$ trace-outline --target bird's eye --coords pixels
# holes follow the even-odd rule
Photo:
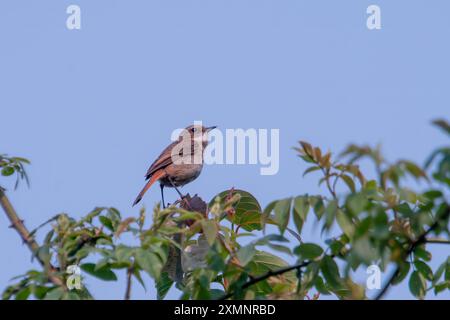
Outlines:
[[[197,128],[193,127],[192,129],[191,127],[191,130],[194,134],[197,130]]]

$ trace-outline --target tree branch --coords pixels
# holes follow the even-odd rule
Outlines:
[[[438,227],[441,221],[445,220],[449,217],[450,213],[450,207],[448,204],[446,211],[441,218],[436,220],[429,228],[428,230],[424,232],[421,236],[411,243],[408,249],[405,253],[403,260],[410,256],[411,253],[415,250],[417,246],[428,242],[427,236],[434,230]],[[384,286],[375,298],[375,300],[380,300],[386,293],[389,288],[392,284],[392,283],[398,275],[400,271],[400,266],[401,265],[397,264],[396,268],[387,281]],[[433,243],[435,242],[430,242]]]
[[[131,296],[132,277],[133,271],[133,267],[129,267],[127,270],[127,282],[125,295],[124,299],[126,300],[130,300]]]
[[[36,254],[40,247],[23,223],[23,220],[21,220],[3,190],[0,186],[0,204],[9,220],[11,223],[11,228],[15,229],[23,241],[28,247],[32,253],[34,257],[36,257],[40,264],[45,268],[47,264]],[[53,283],[58,286],[64,286],[63,281],[58,277],[52,274],[52,270],[49,270],[48,279]],[[49,268],[52,269],[52,267]]]
[[[326,184],[327,187],[329,191],[333,198],[337,201],[338,199],[337,195],[335,191],[332,187],[329,180],[330,176],[329,177],[330,171],[329,169],[325,170],[322,166],[321,168],[322,172],[323,172]]]
[[[450,240],[439,238],[428,238],[424,241],[427,243],[434,244],[450,244]]]
[[[293,270],[297,270],[307,266],[312,262],[310,261],[306,261],[308,262],[302,262],[302,263],[290,266],[274,271],[270,271],[265,274],[261,276],[257,277],[251,279],[242,286],[241,289],[246,289],[253,285],[257,283],[265,280],[271,277],[280,275]],[[219,298],[218,300],[225,300],[230,298],[234,296],[236,292],[232,291],[228,293]]]

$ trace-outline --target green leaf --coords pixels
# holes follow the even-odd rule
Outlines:
[[[216,221],[212,220],[206,220],[202,221],[202,226],[203,232],[209,245],[213,245],[217,238],[218,230]]]
[[[450,283],[448,282],[442,282],[437,284],[436,283],[434,290],[435,295],[436,295],[448,288],[450,289]]]
[[[423,195],[427,198],[431,200],[434,200],[443,196],[443,193],[441,191],[437,190],[432,190],[425,192]]]
[[[171,280],[167,272],[163,272],[160,278],[156,281],[157,297],[158,300],[163,300],[172,286],[174,282],[175,281]]]
[[[338,267],[334,259],[329,256],[326,256],[322,259],[320,267],[323,275],[325,279],[330,287],[336,290],[338,290],[342,288],[339,271]]]
[[[374,226],[373,234],[376,238],[381,239],[385,239],[389,238],[390,233],[388,220],[389,220],[387,215],[383,208],[382,210],[379,210],[373,220]]]
[[[64,289],[61,287],[57,287],[47,292],[44,299],[47,300],[60,300],[64,293]]]
[[[422,261],[418,260],[414,262],[414,264],[417,270],[418,271],[427,279],[431,281],[433,280],[433,273],[431,268],[425,263]]]
[[[363,262],[369,265],[373,263],[378,258],[377,249],[373,244],[369,237],[366,236],[359,239],[358,239],[354,242],[352,250],[353,254]]]
[[[243,229],[247,231],[261,230],[262,228],[262,214],[260,211],[250,210],[244,214],[238,217],[235,217],[234,221],[236,225],[240,226]]]
[[[51,259],[52,255],[50,251],[49,245],[44,245],[38,248],[37,255],[41,261],[42,261],[45,263],[49,263]]]
[[[360,238],[367,234],[372,226],[373,220],[373,219],[370,215],[359,222],[356,226],[354,237],[356,238]]]
[[[15,299],[18,300],[27,300],[30,295],[31,291],[30,292],[30,287],[25,287],[16,294]]]
[[[323,251],[323,249],[319,246],[313,243],[302,243],[296,248],[294,252],[299,255],[300,255],[302,259],[307,260],[312,260],[322,255]]]
[[[265,228],[265,226],[268,222],[270,215],[273,210],[275,206],[278,201],[272,201],[267,205],[262,214],[261,222],[262,226],[262,228]]]
[[[62,295],[62,300],[81,300],[81,297],[76,293],[78,292],[71,291],[69,292],[64,293],[63,297]]]
[[[304,171],[303,176],[304,177],[309,173],[320,170],[321,169],[320,166],[312,166],[310,167]]]
[[[339,209],[338,205],[336,200],[331,200],[325,210],[325,218],[324,231],[325,229],[329,230],[332,226],[336,217],[336,215]]]
[[[77,259],[79,261],[85,258],[92,252],[96,249],[94,248],[89,246],[85,246],[76,252],[75,256]]]
[[[353,194],[354,193],[356,192],[356,187],[354,182],[352,178],[349,176],[345,174],[341,174],[340,176],[345,183]]]
[[[96,270],[96,265],[93,263],[85,263],[80,266],[81,269],[87,273],[102,280],[107,281],[114,281],[118,280],[116,275],[110,268],[106,266],[102,268],[100,268]]]
[[[419,258],[426,261],[430,261],[432,257],[431,253],[429,252],[421,246],[419,246],[415,248],[414,252],[414,256],[417,258]]]
[[[11,176],[15,171],[13,167],[7,166],[3,168],[1,172],[3,176]]]
[[[324,295],[330,295],[330,293],[325,284],[322,277],[320,276],[316,276],[315,283],[315,287],[319,293],[323,294]]]
[[[252,260],[256,253],[255,245],[254,244],[250,244],[240,248],[237,253],[237,257],[240,262],[242,266],[245,266]]]
[[[334,239],[330,239],[330,240],[326,242],[328,244],[331,251],[331,254],[336,255],[340,255],[342,250],[345,248],[345,243],[340,240]]]
[[[208,268],[218,273],[222,271],[226,268],[226,262],[224,257],[220,255],[220,253],[215,250],[211,250],[207,258]]]
[[[447,263],[446,261],[440,265],[436,271],[433,277],[432,284],[432,285],[436,285],[436,284],[440,279],[444,273],[446,268]]]
[[[197,212],[188,212],[181,214],[179,217],[175,218],[173,219],[177,221],[195,220],[199,220],[203,218],[203,215]]]
[[[413,177],[418,178],[424,178],[426,179],[427,177],[424,171],[418,166],[414,163],[410,161],[403,161],[404,166],[405,164],[405,168]]]
[[[274,255],[264,251],[257,251],[252,260],[247,266],[252,270],[252,274],[256,276],[265,274],[269,271],[275,271],[287,266],[288,266],[288,263],[282,259]],[[295,283],[297,280],[296,274],[293,270],[292,272],[288,272],[283,275],[286,280],[291,283]]]
[[[417,271],[414,271],[411,275],[409,281],[409,288],[411,293],[416,297],[420,299],[424,299],[426,292],[426,281],[423,275]]]
[[[450,125],[446,120],[442,119],[437,119],[432,122],[435,126],[436,126],[442,130],[446,133],[450,135]]]
[[[289,240],[283,236],[276,234],[268,234],[270,235],[266,235],[253,243],[257,246],[261,246],[266,245],[272,241],[281,242],[289,242]]]
[[[272,249],[273,250],[277,251],[290,255],[292,255],[291,249],[289,247],[281,245],[275,244],[268,244],[268,247]]]
[[[213,300],[217,300],[221,298],[225,293],[223,290],[217,289],[211,289],[210,292],[210,299]]]
[[[109,217],[103,216],[99,216],[99,220],[102,224],[103,225],[108,229],[111,231],[114,231],[113,225],[111,219],[107,218]]]
[[[289,198],[278,201],[275,205],[274,210],[275,214],[274,216],[274,220],[277,224],[279,228],[281,233],[284,233],[289,221],[289,219],[291,207],[292,198]]]
[[[392,284],[395,285],[401,283],[406,278],[409,273],[411,265],[410,264],[405,262],[400,265],[400,267],[398,275],[393,279]]]
[[[410,207],[406,202],[403,202],[395,207],[395,210],[398,212],[402,214],[406,217],[410,217],[415,214],[414,213],[412,209]]]
[[[314,283],[319,271],[319,267],[317,263],[310,263],[302,272],[301,274],[297,273],[299,277],[299,282],[297,285],[297,290],[300,295],[305,295],[314,284]]]
[[[306,196],[299,196],[294,199],[294,202],[293,217],[296,228],[299,234],[301,234],[302,229],[303,225],[306,220],[310,205],[309,204],[309,198]]]
[[[21,162],[26,164],[30,164],[31,163],[28,159],[21,157],[12,157],[11,159],[15,161],[16,162]]]
[[[357,193],[349,196],[346,201],[346,205],[350,212],[353,216],[356,216],[362,212],[363,212],[367,205],[368,201],[368,199],[363,195],[359,193]]]
[[[49,290],[50,288],[42,286],[34,286],[32,291],[36,299],[41,300],[45,298],[45,296]]]
[[[118,226],[119,226],[122,220],[120,212],[115,208],[113,207],[111,207],[106,210],[108,210],[107,213],[108,217],[111,221],[113,228],[114,232]]]
[[[253,195],[248,192],[238,189],[232,190],[232,196],[239,194],[240,198],[238,202],[233,205],[235,212],[231,219],[227,214],[226,218],[235,224],[234,219],[238,221],[249,211],[262,212],[262,208],[257,200]],[[210,209],[214,204],[217,197],[219,197],[224,204],[226,200],[230,194],[230,189],[222,192],[217,195],[210,201],[209,205]],[[247,231],[252,231],[245,228],[247,227],[242,227]]]
[[[98,271],[100,269],[101,269],[107,266],[109,262],[109,259],[108,258],[105,258],[98,260],[95,266],[95,269],[93,270]]]
[[[447,259],[445,270],[445,277],[444,275],[445,280],[450,282],[450,255]]]
[[[147,250],[141,248],[137,248],[134,255],[136,261],[142,269],[148,273],[152,277],[155,279],[159,279],[163,265],[161,261],[157,255]]]
[[[368,180],[364,186],[364,189],[370,191],[377,191],[377,181],[375,180],[369,180],[369,182]]]
[[[354,234],[355,230],[355,226],[352,222],[341,209],[337,209],[336,215],[336,219],[338,224],[344,233],[345,234],[350,238],[352,238]]]
[[[123,245],[118,245],[116,248],[115,252],[114,250],[115,256],[115,257],[118,263],[124,263],[131,264],[131,263],[130,259],[134,252],[134,248]]]
[[[320,220],[323,215],[325,211],[325,206],[323,200],[320,196],[314,196],[309,198],[309,201],[311,205],[318,220]]]
[[[44,244],[49,245],[50,245],[52,239],[54,235],[55,231],[54,229],[53,229],[49,231],[45,237],[44,242]]]
[[[101,214],[105,209],[105,208],[100,207],[96,207],[81,220],[81,222],[86,222],[91,223],[93,219]]]
[[[305,162],[310,163],[315,163],[315,162],[312,158],[307,155],[300,155],[300,159],[301,157]]]
[[[146,292],[146,287],[145,283],[142,278],[141,275],[140,270],[136,269],[138,268],[133,268],[133,275],[138,281],[144,289]]]
[[[304,221],[306,220],[308,212],[310,207],[309,200],[308,196],[299,196],[294,199],[294,210],[297,215]]]

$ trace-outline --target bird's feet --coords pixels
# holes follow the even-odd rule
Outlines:
[[[181,204],[181,207],[187,208],[188,210],[192,210],[190,203],[191,197],[189,193],[185,195],[182,195],[181,193],[180,198],[173,204],[176,205]]]

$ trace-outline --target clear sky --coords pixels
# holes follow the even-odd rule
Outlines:
[[[197,193],[208,200],[217,193],[233,186],[251,191],[265,205],[272,200],[291,195],[319,192],[316,176],[301,178],[305,167],[290,148],[301,138],[326,149],[340,151],[348,142],[382,144],[389,159],[409,158],[422,163],[433,148],[446,142],[445,137],[428,124],[434,117],[450,116],[449,82],[450,66],[449,20],[450,2],[445,0],[426,1],[304,0],[104,0],[38,1],[2,0],[0,7],[0,152],[27,157],[33,162],[30,168],[31,188],[22,187],[8,194],[28,227],[34,227],[57,213],[65,212],[78,218],[96,206],[115,206],[126,216],[137,215],[139,208],[131,208],[131,204],[144,182],[143,176],[148,166],[168,143],[173,129],[186,126],[197,120],[223,128],[280,128],[281,153],[279,174],[272,176],[260,176],[259,167],[247,165],[207,166],[197,181],[184,188],[185,192]],[[0,289],[4,288],[11,278],[29,269],[31,256],[0,213]],[[121,273],[119,283],[104,283],[88,278],[87,283],[97,298],[123,298],[124,278]],[[366,7],[374,3],[381,7],[382,30],[369,31],[366,26]],[[66,7],[74,3],[81,7],[81,30],[67,30],[66,25]],[[149,278],[148,292],[135,285],[132,298],[154,299],[156,294]],[[411,298],[406,285],[390,290],[388,298]],[[159,200],[159,188],[153,188],[143,200],[149,209]],[[434,257],[441,261],[448,253],[448,247],[438,247],[433,250]],[[307,241],[320,239],[319,231],[303,235]],[[169,201],[175,199],[176,193],[169,189],[167,196]],[[176,299],[179,293],[171,291],[169,296]]]

